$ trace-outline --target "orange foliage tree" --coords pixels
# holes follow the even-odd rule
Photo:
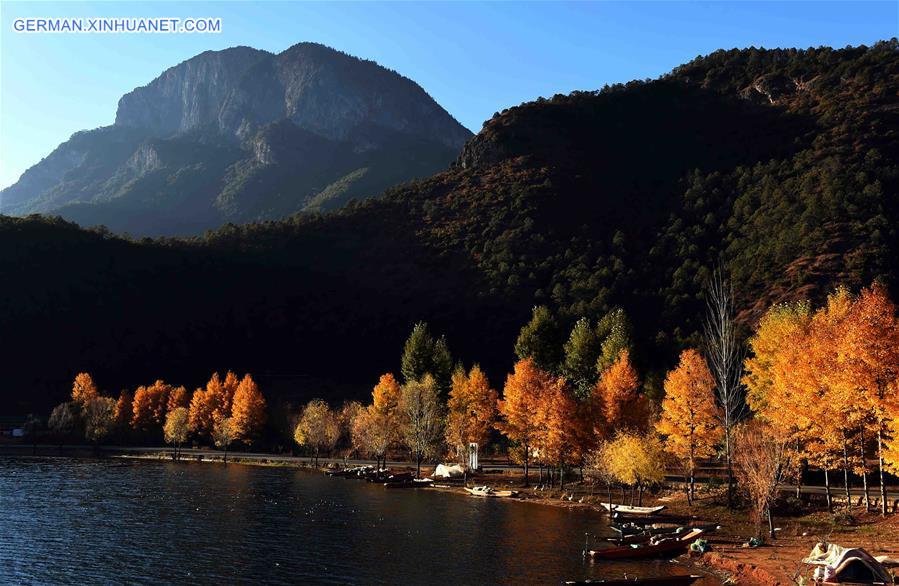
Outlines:
[[[233,422],[236,439],[240,439],[249,445],[262,431],[266,418],[266,403],[265,399],[251,375],[246,374],[240,382],[234,395],[231,415]]]
[[[127,390],[122,390],[116,403],[115,414],[116,428],[120,431],[124,431],[129,427],[131,419],[133,415],[133,394]]]
[[[496,417],[497,392],[491,388],[486,376],[477,364],[466,374],[462,368],[455,371],[451,380],[451,387],[447,404],[446,444],[455,450],[457,458],[463,459],[467,453],[468,443],[475,442],[481,445],[486,444]]]
[[[685,464],[688,474],[688,500],[691,504],[695,496],[695,478],[696,458],[713,456],[716,444],[721,440],[722,430],[719,424],[721,414],[714,397],[715,382],[704,359],[695,349],[687,349],[681,353],[678,366],[667,374],[664,384],[665,396],[662,405],[662,414],[656,425],[657,431],[665,437],[666,450]]]
[[[190,397],[185,387],[184,386],[180,386],[173,389],[169,395],[167,405],[167,412],[171,412],[178,408],[183,407],[188,408],[190,401]]]
[[[525,486],[529,483],[529,467],[531,452],[542,431],[540,419],[536,416],[541,410],[541,398],[546,390],[556,383],[555,377],[535,365],[532,359],[528,358],[515,363],[513,374],[508,375],[503,392],[503,398],[498,401],[498,411],[500,418],[495,426],[512,441],[518,443],[523,449],[523,458],[525,470]]]
[[[194,392],[189,407],[189,427],[192,433],[202,436],[209,436],[213,431],[215,423],[214,413],[216,412],[217,400],[215,393],[198,387]]]
[[[637,373],[631,363],[629,351],[625,349],[620,352],[617,358],[608,369],[603,372],[593,391],[593,400],[607,427],[606,433],[616,430],[639,427],[645,423],[646,413],[646,407],[643,397],[637,393],[640,383]]]
[[[533,444],[539,459],[549,467],[557,466],[559,471],[560,488],[564,486],[564,466],[569,465],[580,465],[588,449],[583,442],[587,434],[581,433],[581,412],[573,391],[563,377],[555,377],[549,376],[540,382],[540,387],[536,396],[536,411],[532,416],[536,421],[539,430],[535,435]]]
[[[372,397],[372,402],[354,423],[354,441],[359,440],[364,441],[364,446],[357,442],[357,446],[375,456],[379,467],[382,459],[386,462],[387,450],[400,438],[400,417],[399,406],[402,390],[393,374],[388,373],[381,376],[377,385],[373,388]]]
[[[98,390],[90,374],[85,371],[76,375],[73,385],[72,392],[72,400],[86,406],[88,401],[99,396]]]
[[[133,413],[131,423],[134,429],[147,432],[157,429],[161,429],[167,411],[168,399],[172,386],[158,379],[154,384],[148,387],[142,386],[136,390],[133,402]]]

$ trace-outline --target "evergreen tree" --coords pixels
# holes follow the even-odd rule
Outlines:
[[[532,311],[532,319],[521,329],[515,344],[515,353],[519,360],[531,359],[538,368],[549,371],[557,371],[562,359],[560,350],[561,346],[561,338],[559,326],[551,311],[545,306],[535,306]]]
[[[442,337],[435,341],[429,332],[426,322],[418,322],[414,327],[409,337],[405,342],[403,354],[401,360],[401,371],[406,383],[423,380],[424,376],[429,374],[433,377],[441,392],[446,392],[449,387],[453,364],[446,340]]]
[[[597,371],[600,374],[610,367],[617,359],[620,353],[625,350],[632,351],[633,329],[627,316],[622,308],[614,308],[601,319],[597,326],[597,336],[601,341],[601,348],[599,357],[596,364]]]
[[[601,347],[600,341],[588,318],[581,318],[575,325],[568,340],[564,346],[565,358],[563,368],[563,374],[574,387],[576,396],[580,399],[588,397],[596,383],[597,377],[596,365]]]

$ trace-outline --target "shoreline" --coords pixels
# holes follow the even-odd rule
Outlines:
[[[686,567],[728,583],[757,584],[768,586],[785,586],[794,583],[792,577],[801,567],[801,561],[822,538],[844,546],[862,547],[875,555],[886,554],[899,559],[899,516],[894,515],[882,520],[877,513],[865,513],[863,508],[853,508],[854,521],[847,525],[839,524],[835,515],[819,510],[775,515],[775,525],[780,528],[777,539],[762,547],[746,548],[740,547],[753,532],[746,510],[729,510],[723,505],[720,492],[702,489],[694,506],[688,506],[682,491],[667,490],[655,496],[646,495],[643,505],[666,505],[665,513],[674,519],[683,518],[719,523],[723,528],[707,537],[713,550],[699,556],[684,555],[674,559]],[[508,468],[468,477],[468,485],[488,484],[496,488],[519,490],[519,497],[493,499],[534,504],[607,515],[600,503],[607,500],[604,490],[591,491],[589,487],[574,480],[566,484],[565,490],[553,489],[539,490],[539,481],[533,478],[530,488],[522,488],[522,476]],[[39,446],[33,453],[32,446],[0,444],[0,457],[97,459],[172,462],[171,448],[128,448],[77,446]],[[236,452],[229,452],[227,463],[246,466],[289,468],[322,475],[327,469],[327,463],[344,464],[342,459],[320,459],[320,466],[313,465],[310,458]],[[203,451],[183,452],[180,462],[223,464],[224,452]],[[429,488],[429,490],[475,498],[464,491],[462,483]],[[387,467],[402,471],[414,470],[414,465],[407,462],[389,461]],[[431,474],[432,466],[422,468],[422,477]],[[349,465],[359,465],[364,461],[351,461]]]

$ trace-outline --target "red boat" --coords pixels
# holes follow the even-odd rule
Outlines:
[[[595,560],[603,560],[650,558],[683,554],[688,550],[690,543],[703,534],[703,529],[694,529],[685,535],[675,538],[670,538],[653,544],[613,547],[599,550],[593,550],[585,551],[585,556]]]
[[[679,575],[677,576],[665,576],[646,578],[638,578],[606,579],[594,580],[590,579],[581,581],[569,581],[564,584],[574,586],[600,584],[606,586],[638,586],[642,585],[661,586],[688,586],[702,577],[695,575]]]

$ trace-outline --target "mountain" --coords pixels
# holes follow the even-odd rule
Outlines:
[[[247,47],[204,52],[170,69],[145,86],[121,97],[114,125],[77,133],[2,192],[3,213],[14,215],[38,213],[59,215],[85,226],[104,225],[114,231],[145,235],[189,235],[230,223],[279,218],[301,211],[337,210],[351,200],[374,196],[388,187],[442,170],[454,159],[471,133],[459,124],[414,82],[386,69],[317,44],[300,43],[276,55]]]
[[[514,338],[536,304],[548,305],[569,328],[580,315],[596,319],[618,305],[634,322],[637,363],[648,384],[655,385],[683,347],[699,343],[703,283],[720,261],[734,281],[744,326],[750,326],[770,303],[801,297],[819,300],[835,285],[858,288],[880,278],[897,293],[899,207],[899,43],[894,39],[871,47],[718,51],[679,67],[658,79],[539,99],[498,113],[467,143],[451,168],[326,215],[301,214],[282,220],[222,228],[198,238],[134,241],[48,218],[0,218],[0,279],[6,284],[0,303],[2,384],[0,404],[17,411],[62,400],[76,371],[89,370],[108,391],[161,378],[197,386],[215,369],[251,370],[274,397],[364,396],[382,372],[397,370],[403,341],[417,320],[427,320],[434,332],[445,333],[455,360],[481,363],[496,387],[512,366]]]

